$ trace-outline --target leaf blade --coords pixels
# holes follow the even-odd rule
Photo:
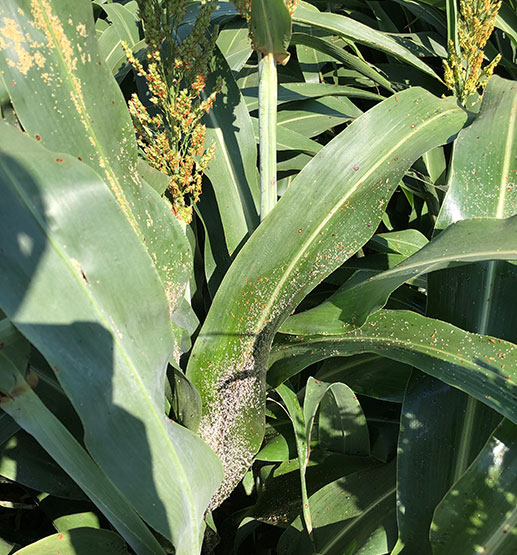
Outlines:
[[[343,356],[365,352],[376,352],[386,357],[414,366],[446,383],[467,393],[513,421],[517,421],[517,371],[513,361],[517,354],[517,348],[513,343],[464,331],[450,324],[403,310],[397,311],[381,310],[371,315],[365,324],[357,330],[341,335],[295,336],[283,335],[278,338],[272,350],[271,363],[299,356],[302,360],[303,365],[333,356]],[[272,383],[280,383],[299,371],[292,359],[284,372],[283,365],[278,365],[274,370],[270,370]]]
[[[153,526],[174,541],[179,552],[196,552],[203,514],[220,474],[215,456],[195,435],[166,418],[163,409],[165,370],[173,348],[167,299],[155,270],[144,247],[131,229],[124,214],[104,183],[91,168],[64,154],[56,155],[44,149],[33,140],[3,123],[0,127],[2,139],[1,168],[5,201],[2,205],[2,233],[11,239],[2,255],[2,289],[0,303],[12,321],[46,358],[82,420],[85,430],[85,441],[94,459]],[[187,448],[200,453],[209,464],[200,468],[182,452]],[[121,464],[116,451],[132,458],[132,469]],[[143,488],[133,480],[136,467],[148,486]],[[197,483],[195,492],[188,476],[194,470]],[[159,499],[166,499],[173,504],[165,509]],[[139,299],[136,308],[128,299]],[[119,256],[122,243],[125,257]]]
[[[424,151],[447,139],[463,125],[464,114],[448,101],[443,102],[420,90],[413,89],[380,103],[358,119],[319,152],[297,177],[275,207],[244,246],[228,271],[218,291],[190,358],[187,375],[200,392],[205,407],[200,432],[217,451],[227,465],[235,464],[231,455],[237,444],[240,455],[238,467],[226,472],[229,482],[223,487],[227,495],[247,467],[261,441],[263,432],[264,374],[267,354],[273,334],[292,309],[323,279],[369,239],[382,215],[384,206],[405,169]],[[378,121],[373,143],[369,138],[370,149],[365,147],[365,130],[374,127]],[[363,202],[372,208],[367,218],[354,208]],[[338,158],[342,164],[339,168],[328,161]],[[391,134],[389,141],[383,130],[384,124]],[[377,187],[381,178],[383,187]]]
[[[495,431],[468,470],[454,485],[435,510],[430,536],[434,551],[437,555],[454,552],[459,555],[475,551],[480,545],[489,552],[505,555],[510,555],[515,549],[517,510],[512,500],[517,489],[516,476],[512,470],[517,463],[517,426],[506,420]]]
[[[6,348],[0,350],[0,390],[10,400],[2,399],[2,409],[12,416],[25,430],[37,438],[47,451],[78,484],[106,516],[119,532],[138,553],[147,554],[164,553],[158,543],[131,506],[114,486],[70,433],[42,402],[34,391],[38,387],[33,375],[30,384],[23,378],[29,355],[29,344],[6,319],[0,321],[0,337]]]
[[[0,5],[4,25],[0,30],[2,38],[0,61],[1,76],[7,87],[18,117],[27,133],[51,150],[70,154],[92,168],[109,184],[111,192],[121,206],[133,230],[145,245],[160,275],[172,312],[185,289],[192,264],[192,254],[183,230],[167,205],[137,174],[137,147],[130,117],[122,94],[113,76],[100,55],[93,22],[91,3],[86,0],[8,0]],[[170,244],[175,244],[176,256],[170,258],[167,254]],[[13,29],[14,37],[22,37],[21,43],[13,41],[8,29]],[[178,353],[181,341],[179,337],[176,341]]]
[[[389,36],[350,18],[336,14],[318,12],[311,10],[302,2],[298,6],[293,16],[293,21],[321,28],[349,39],[382,51],[388,54],[396,57],[410,64],[431,76],[439,79],[435,72],[426,64],[408,50],[389,37]]]
[[[325,333],[344,333],[362,325],[369,314],[383,307],[391,293],[409,279],[425,273],[441,270],[456,264],[481,260],[517,260],[517,250],[515,239],[517,232],[517,216],[503,220],[491,219],[476,219],[460,221],[452,225],[416,253],[391,269],[373,276],[351,280],[338,289],[328,300],[316,307],[307,311],[290,317],[280,329],[285,333],[318,333],[318,329],[325,330]]]

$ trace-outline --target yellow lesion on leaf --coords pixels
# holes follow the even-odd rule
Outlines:
[[[45,68],[48,59],[52,60],[56,53],[65,67],[70,85],[69,96],[87,133],[90,144],[97,152],[99,166],[104,169],[108,182],[134,230],[142,237],[141,231],[122,188],[109,165],[108,161],[96,141],[94,130],[90,124],[88,111],[82,90],[82,82],[77,73],[79,59],[73,44],[66,34],[63,23],[53,10],[49,0],[31,0],[30,4],[33,21],[25,35],[15,19],[4,17],[0,22],[0,50],[9,50],[15,53],[10,57],[6,57],[6,63],[24,75],[35,65],[40,69],[48,69],[41,72],[42,81],[48,86],[53,85],[58,89],[61,85],[58,71],[53,73],[52,67]],[[75,24],[70,18],[69,23],[80,36],[87,37],[87,26],[83,23]],[[84,64],[92,60],[90,52],[80,60]],[[52,107],[58,111],[57,106]],[[22,11],[17,10],[22,15]]]
[[[39,68],[43,68],[45,64],[46,60],[46,58],[39,52],[35,52],[34,55],[34,60],[36,64]]]
[[[76,26],[76,30],[79,34],[81,36],[85,38],[87,37],[86,25],[85,27],[85,25],[81,23]]]
[[[33,36],[32,37],[30,33],[26,33],[25,36],[27,42],[30,46],[31,50],[33,51],[44,48],[45,47],[44,43],[39,42],[35,40]]]
[[[52,82],[53,80],[51,75],[47,72],[45,72],[41,74],[41,76],[43,81],[48,87]]]
[[[18,57],[18,61],[16,67],[23,75],[27,75],[27,74],[34,64],[34,59],[25,49],[21,48],[17,51]]]
[[[165,293],[170,307],[172,308],[176,307],[178,303],[184,292],[184,288],[183,285],[179,284],[175,281],[169,279],[167,280],[163,280],[164,288]],[[168,272],[168,270],[172,270],[172,268],[163,267],[162,270],[166,275]]]
[[[76,73],[78,62],[78,58],[73,50],[71,41],[66,34],[62,22],[52,10],[49,0],[31,0],[31,9],[35,27],[46,35],[47,46],[52,49],[57,48],[64,61],[72,86],[69,95],[79,115],[80,120],[88,134],[88,140],[94,149],[98,148],[93,131],[88,120],[88,112],[82,92],[82,82]],[[98,165],[105,170],[106,177],[119,203],[122,207],[135,231],[141,235],[123,190],[110,170],[104,155],[98,149]],[[79,23],[74,29],[83,37],[87,36],[86,25]],[[70,17],[68,23],[73,26],[73,21]],[[87,60],[91,60],[90,55]]]
[[[16,61],[8,57],[7,62],[9,66],[15,68],[25,76],[34,64],[34,59],[25,48],[24,46],[26,42],[24,36],[15,20],[11,18],[3,17],[3,26],[0,27],[0,49],[5,50],[11,48],[13,49],[17,59]]]
[[[62,23],[58,17],[53,12],[50,3],[46,0],[31,0],[31,9],[35,27],[39,30],[43,32],[47,40],[47,47],[53,49],[57,47],[63,57],[67,69],[76,91],[72,98],[77,111],[80,112],[85,108],[84,101],[82,97],[82,84],[80,79],[75,74],[77,67],[77,59],[75,56],[70,39],[66,35]]]

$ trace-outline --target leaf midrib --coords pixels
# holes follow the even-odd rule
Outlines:
[[[502,218],[504,215],[504,203],[506,196],[506,192],[507,188],[504,182],[505,178],[509,179],[510,164],[513,141],[515,137],[515,130],[517,115],[517,95],[515,95],[512,106],[504,152],[503,162],[501,170],[501,179],[499,201],[496,214],[496,218]]]
[[[411,273],[414,268],[418,270],[410,277],[417,277],[425,273],[429,273],[435,265],[441,266],[446,263],[453,262],[464,262],[484,260],[494,260],[491,256],[500,255],[495,260],[499,260],[511,259],[511,257],[517,258],[517,248],[513,249],[480,250],[475,253],[453,256],[437,256],[433,258],[428,262],[417,262],[411,263],[401,262],[399,266],[385,272],[380,273],[366,281],[358,283],[355,287],[361,287],[366,283],[370,283],[378,281],[382,281],[389,278],[394,277],[398,274]]]
[[[278,126],[284,126],[289,123],[296,122],[312,118],[328,118],[343,119],[350,120],[356,117],[352,116],[329,114],[315,113],[311,113],[306,115],[294,117],[289,119],[284,119],[278,122]]]

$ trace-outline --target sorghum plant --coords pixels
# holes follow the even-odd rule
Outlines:
[[[517,162],[515,62],[514,0],[504,0],[496,22],[500,32],[489,42],[504,56],[476,111],[468,115],[456,97],[443,98],[444,3],[410,0],[340,3],[322,11],[304,2],[292,14],[283,0],[254,0],[248,9],[255,53],[237,10],[226,1],[210,16],[213,4],[167,0],[1,0],[0,15],[0,253],[0,551],[124,553],[128,544],[137,555],[219,555],[228,553],[430,555],[516,552],[515,499],[517,488],[517,314],[514,299],[517,252]],[[187,225],[204,154],[202,121],[207,123],[206,142],[217,141],[217,161],[212,158],[192,228]],[[208,16],[222,26],[207,83],[209,53]],[[217,87],[215,75],[224,76],[224,87],[205,120],[196,119]],[[257,130],[259,135],[264,206],[258,206]],[[126,101],[138,89],[140,104],[133,100],[136,135]],[[167,199],[160,197],[170,179],[178,188]],[[134,73],[120,44],[124,39],[131,50]],[[458,58],[467,66],[458,38],[453,40]],[[192,164],[173,166],[173,153]],[[141,57],[144,29],[149,58]],[[46,525],[35,530],[36,517]]]

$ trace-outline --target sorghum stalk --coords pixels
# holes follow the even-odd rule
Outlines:
[[[277,104],[277,76],[276,63],[272,53],[263,55],[259,53],[259,88],[258,92],[259,106],[259,138],[260,166],[260,217],[262,221],[271,210],[277,202],[276,146]]]
[[[259,109],[260,197],[260,219],[263,220],[277,202],[276,144],[277,108],[277,63],[286,64],[289,58],[287,50],[291,33],[291,16],[300,0],[255,0],[254,4],[249,0],[233,0],[242,15],[247,20],[252,47],[257,51],[259,58],[259,85],[258,90]],[[278,14],[282,23],[279,28],[273,20]],[[268,10],[273,10],[273,18],[268,18]],[[279,3],[286,14],[279,10]]]

